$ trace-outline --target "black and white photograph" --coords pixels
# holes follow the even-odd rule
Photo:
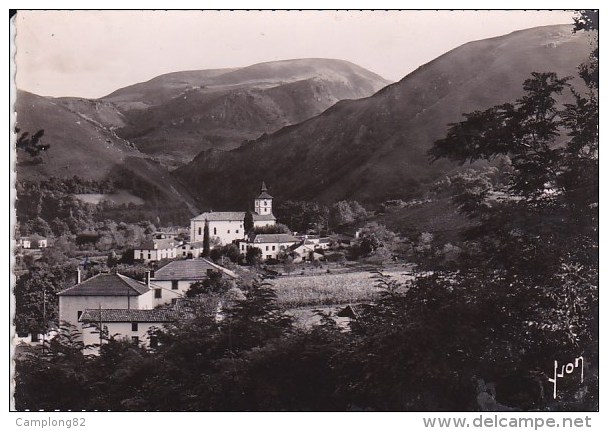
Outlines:
[[[75,412],[421,412],[420,428],[529,427],[590,428],[599,408],[599,9],[521,10],[20,10],[11,11],[11,103],[10,412],[53,412],[50,415],[11,416],[11,427],[85,427]]]

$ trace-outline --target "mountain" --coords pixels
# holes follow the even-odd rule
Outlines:
[[[581,32],[573,34],[571,25],[556,25],[522,30],[504,36],[467,43],[422,66],[398,82],[382,89],[369,98],[341,101],[319,115],[296,125],[289,126],[230,151],[207,150],[201,153],[190,163],[174,172],[199,200],[203,207],[232,208],[252,195],[263,179],[271,188],[270,193],[280,199],[316,200],[327,203],[342,199],[354,199],[365,202],[376,202],[391,198],[406,198],[415,194],[427,184],[457,167],[453,164],[442,160],[430,165],[426,152],[435,140],[444,137],[449,124],[463,120],[462,114],[515,100],[523,94],[522,83],[532,72],[554,71],[560,76],[577,76],[577,65],[587,60],[590,49],[587,36]],[[575,86],[581,86],[577,77],[573,82]]]
[[[16,101],[16,126],[23,132],[34,133],[42,128],[45,132],[41,142],[50,146],[49,150],[42,153],[41,159],[42,163],[34,163],[24,154],[18,152],[16,168],[18,181],[41,181],[51,177],[68,178],[75,176],[88,180],[102,181],[106,179],[121,180],[126,183],[139,185],[132,191],[141,196],[150,196],[152,191],[159,194],[153,198],[170,204],[181,203],[196,212],[192,199],[187,191],[159,164],[143,153],[139,151],[130,143],[119,137],[100,122],[100,117],[107,123],[111,121],[118,123],[122,120],[119,114],[110,106],[101,102],[80,102],[87,105],[92,104],[97,107],[97,117],[89,116],[70,109],[62,102],[23,91],[18,91]]]
[[[188,162],[202,150],[211,148],[230,149],[237,147],[244,141],[257,138],[264,134],[273,132],[285,126],[303,121],[319,114],[340,100],[366,97],[390,83],[374,73],[346,61],[327,59],[300,59],[263,63],[241,68],[178,72],[163,75],[142,83],[120,89],[96,101],[67,98],[58,101],[63,104],[101,122],[121,137],[135,144],[138,149],[152,156],[168,167],[173,168]],[[100,119],[99,106],[113,107],[115,114],[107,113]]]

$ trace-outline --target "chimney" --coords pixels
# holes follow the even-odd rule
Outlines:
[[[146,284],[149,289],[150,287],[150,271],[146,271]]]
[[[77,268],[77,284],[80,284],[81,282],[81,272],[79,268]]]

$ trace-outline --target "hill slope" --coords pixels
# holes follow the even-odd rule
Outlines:
[[[153,156],[167,166],[174,167],[188,162],[202,150],[211,148],[233,149],[246,140],[254,139],[265,133],[273,132],[287,125],[297,123],[319,114],[340,100],[367,97],[390,83],[377,75],[346,61],[326,59],[302,59],[263,63],[238,69],[226,69],[178,72],[160,76],[149,81],[124,88],[100,99],[103,103],[113,105],[119,114],[119,121],[112,117],[106,125],[113,128],[118,135],[134,143],[140,150]],[[81,103],[80,107],[91,116],[97,115]],[[64,103],[75,105],[71,99],[64,99]]]
[[[17,162],[17,180],[22,181],[40,181],[51,177],[66,178],[75,176],[85,179],[98,181],[107,179],[122,180],[130,184],[138,183],[138,188],[131,191],[140,196],[149,197],[152,190],[159,194],[153,198],[172,204],[184,203],[194,211],[193,201],[186,190],[175,181],[164,168],[136,149],[128,142],[117,136],[93,118],[70,110],[56,100],[39,96],[23,91],[18,91],[16,104],[17,118],[17,126],[23,131],[33,133],[40,129],[45,131],[42,142],[51,146],[41,157],[43,162],[39,164],[32,164],[26,155],[19,152]],[[98,104],[101,115],[108,115],[117,122],[121,118],[110,108],[108,113],[103,111],[108,107]],[[78,103],[90,103],[85,101]]]
[[[522,95],[522,83],[534,71],[553,71],[562,76],[577,75],[577,66],[588,57],[589,47],[586,34],[572,34],[570,25],[533,28],[494,38],[468,43],[447,53],[366,99],[341,101],[320,115],[300,124],[288,127],[229,152],[205,151],[189,164],[175,172],[200,200],[203,205],[215,208],[232,207],[253,193],[262,178],[272,187],[271,193],[281,199],[311,199],[328,202],[346,198],[372,202],[390,198],[408,197],[418,191],[420,185],[430,182],[456,167],[444,160],[430,165],[426,153],[435,140],[444,136],[450,123],[460,121],[463,113],[513,100]]]

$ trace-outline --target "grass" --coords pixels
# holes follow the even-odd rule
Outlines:
[[[281,277],[271,281],[277,294],[279,305],[285,309],[319,305],[331,305],[364,302],[374,299],[379,290],[371,272],[350,272],[337,274],[323,274],[307,276],[295,276]],[[390,275],[404,280],[408,277],[403,275],[404,271],[391,271]]]

